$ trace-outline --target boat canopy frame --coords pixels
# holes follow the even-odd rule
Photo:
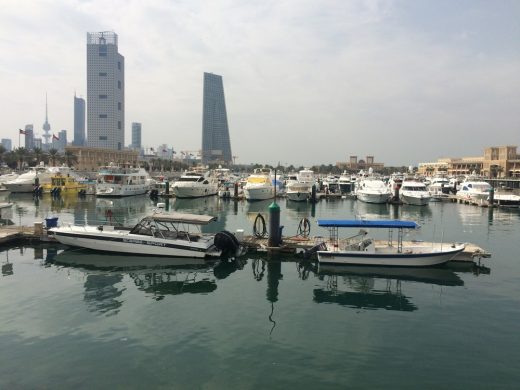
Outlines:
[[[413,221],[395,220],[318,220],[318,226],[327,228],[329,230],[330,242],[335,250],[339,250],[339,228],[347,227],[354,228],[360,228],[359,233],[352,237],[348,238],[350,240],[361,237],[367,234],[366,228],[385,228],[389,229],[388,236],[388,246],[393,246],[393,230],[397,229],[398,233],[397,238],[397,252],[402,254],[404,229],[416,229],[420,228],[420,225]]]

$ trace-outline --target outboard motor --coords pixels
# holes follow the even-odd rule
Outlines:
[[[241,245],[235,235],[228,231],[224,230],[215,234],[214,243],[217,248],[222,251],[222,255],[227,255],[236,256],[239,252]]]

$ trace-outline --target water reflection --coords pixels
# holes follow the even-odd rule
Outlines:
[[[405,295],[402,291],[403,282],[414,282],[447,286],[464,286],[464,281],[449,268],[391,268],[387,267],[345,266],[320,265],[318,271],[319,278],[326,282],[326,286],[322,288],[315,288],[313,292],[313,300],[317,303],[332,303],[358,309],[370,309],[375,310],[379,309],[403,311],[414,311],[418,309],[409,296]]]
[[[152,202],[147,195],[140,195],[136,196],[117,198],[95,198],[96,210],[96,214],[95,221],[87,221],[91,224],[97,224],[101,223],[127,225],[136,223],[138,219],[146,214],[148,209]]]
[[[116,314],[124,301],[119,298],[124,290],[115,286],[122,281],[124,277],[128,276],[139,290],[144,292],[156,300],[162,300],[168,295],[177,295],[186,293],[197,294],[205,294],[213,292],[217,287],[214,277],[211,272],[213,264],[202,259],[184,258],[168,258],[148,256],[127,256],[112,254],[103,254],[91,250],[64,250],[52,258],[53,263],[80,270],[86,274],[85,291],[85,300],[92,310],[104,314]]]
[[[388,204],[380,204],[366,203],[358,200],[355,203],[353,210],[355,217],[359,219],[373,219],[390,218],[390,214],[391,206]]]

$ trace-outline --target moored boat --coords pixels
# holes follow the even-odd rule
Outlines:
[[[425,184],[418,180],[412,179],[404,179],[401,186],[400,191],[400,200],[406,204],[423,206],[429,204],[431,196],[426,187]]]
[[[117,227],[109,225],[91,226],[68,225],[50,229],[49,232],[62,244],[108,252],[144,255],[203,258],[208,257],[219,257],[223,251],[231,250],[236,253],[241,247],[235,237],[230,232],[222,232],[215,234],[203,234],[200,227],[216,220],[214,216],[177,213],[155,213],[145,217],[132,228]]]
[[[382,180],[375,177],[366,177],[357,181],[356,184],[355,192],[357,199],[367,203],[387,203],[391,196],[391,192]]]
[[[253,173],[247,179],[247,181],[243,188],[244,195],[247,201],[265,200],[269,199],[274,198],[275,192],[275,188],[271,176],[271,170],[267,168],[256,168]]]
[[[171,186],[173,192],[177,198],[193,198],[211,196],[216,195],[218,191],[218,180],[209,174],[196,171],[189,171],[184,174],[176,181]]]
[[[330,229],[330,239],[322,243],[321,248],[317,249],[318,262],[328,264],[344,264],[410,267],[426,267],[439,265],[448,262],[465,248],[465,244],[453,243],[430,243],[426,244],[419,242],[403,243],[403,229],[416,229],[420,226],[413,221],[393,220],[318,220],[318,225]],[[394,245],[389,234],[390,240],[382,242],[377,241],[367,236],[366,228],[383,228],[398,231],[397,245]],[[355,235],[345,239],[338,239],[338,228],[360,228],[360,231]]]
[[[152,180],[147,172],[143,168],[120,166],[112,164],[101,168],[98,173],[96,188],[96,196],[118,197],[123,196],[130,196],[144,194],[149,190]]]

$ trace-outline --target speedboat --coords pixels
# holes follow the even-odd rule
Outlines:
[[[399,220],[318,220],[318,226],[328,228],[330,233],[330,239],[321,243],[317,250],[319,264],[345,264],[410,267],[426,267],[439,265],[448,262],[465,249],[465,245],[457,243],[431,243],[415,242],[403,243],[404,229],[416,229],[420,226],[416,222]],[[367,228],[381,228],[390,229],[389,240],[377,241],[367,236]],[[338,228],[360,228],[357,234],[345,239],[338,239]],[[391,232],[394,228],[398,230],[397,245],[393,245]]]
[[[155,213],[145,217],[132,228],[118,227],[108,225],[92,226],[69,225],[48,229],[61,244],[109,252],[142,255],[201,258],[208,257],[219,257],[223,251],[233,250],[236,254],[240,248],[240,244],[233,234],[225,231],[214,234],[203,234],[200,228],[218,219],[212,216],[178,213]]]
[[[365,177],[357,181],[356,186],[355,192],[357,199],[367,203],[387,203],[391,196],[391,192],[382,180],[375,177]]]
[[[118,197],[145,194],[150,188],[152,180],[147,172],[142,168],[111,165],[103,167],[98,171],[98,174],[96,188],[96,196]]]
[[[463,199],[468,200],[481,202],[482,201],[486,201],[489,197],[489,193],[492,188],[490,184],[484,181],[479,181],[469,180],[461,183],[460,188],[457,192],[457,196]]]
[[[253,173],[247,179],[247,181],[243,188],[244,195],[247,201],[265,200],[274,198],[275,193],[274,190],[274,185],[272,181],[271,174],[271,170],[267,168],[256,168]]]
[[[194,171],[188,171],[171,185],[173,192],[177,198],[194,198],[217,195],[218,190],[218,180],[214,177],[211,176],[206,173],[201,173]]]
[[[423,206],[429,204],[431,196],[426,187],[424,183],[417,180],[411,179],[404,179],[401,186],[399,196],[401,201],[406,204]]]
[[[70,172],[70,168],[66,167],[51,167],[37,166],[20,175],[13,180],[7,181],[3,184],[6,189],[11,192],[22,193],[32,193],[37,187],[50,182],[51,177],[58,172]]]

